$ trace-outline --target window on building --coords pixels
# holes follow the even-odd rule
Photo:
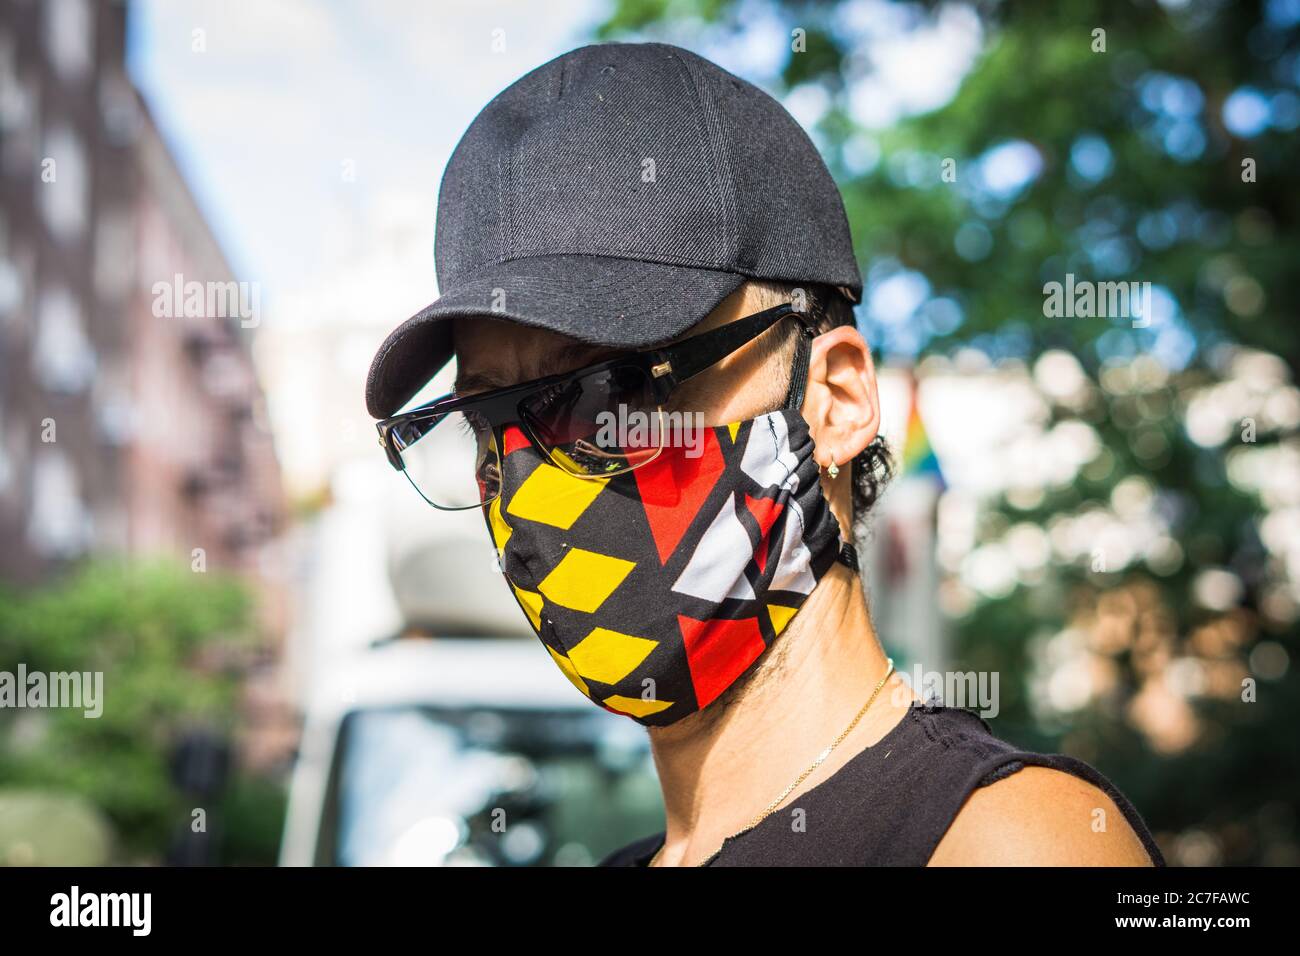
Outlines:
[[[9,328],[23,301],[23,283],[22,274],[10,251],[10,233],[9,224],[4,214],[0,212],[0,330]]]
[[[114,301],[122,299],[131,289],[135,274],[133,220],[126,209],[114,209],[96,217],[94,257],[94,281],[97,293],[104,299]]]
[[[70,558],[84,553],[90,546],[92,534],[91,516],[81,496],[77,473],[71,460],[61,449],[46,445],[35,454],[32,464],[32,500],[27,532],[29,543],[41,555],[52,558]]]
[[[34,327],[35,252],[30,243],[19,239],[0,252],[0,273],[13,272],[6,276],[0,275],[0,335],[13,354],[17,354],[20,346],[25,350]]]
[[[4,418],[4,409],[0,406],[0,504],[11,505],[16,503],[18,495],[17,465],[21,458],[13,446],[9,429]]]
[[[13,35],[6,30],[0,33],[0,131],[9,132],[25,124],[29,114],[29,97],[18,75],[16,46]]]
[[[0,327],[6,327],[22,303],[22,286],[21,275],[16,265],[7,256],[0,254]]]
[[[94,61],[95,32],[94,27],[94,10],[90,0],[48,0],[45,4],[45,42],[49,58],[60,77],[71,82],[81,81],[90,71]]]
[[[25,178],[34,166],[37,141],[36,130],[39,118],[39,75],[34,71],[29,71],[26,77],[20,75],[15,44],[13,37],[7,34],[0,39],[0,161],[5,175],[18,174]]]
[[[92,381],[97,363],[94,349],[86,335],[81,303],[66,288],[55,286],[42,291],[38,304],[36,336],[32,352],[32,366],[37,379],[43,387],[52,392],[77,393],[84,391]]]
[[[93,393],[97,427],[100,435],[107,443],[120,446],[126,444],[135,432],[135,412],[130,389],[129,369],[125,361],[119,360],[108,363],[95,377]]]
[[[89,180],[85,152],[80,138],[74,130],[63,122],[50,127],[44,138],[40,177],[37,186],[40,209],[47,228],[61,242],[73,241],[84,234],[88,220]]]

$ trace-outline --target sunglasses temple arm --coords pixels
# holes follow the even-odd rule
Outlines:
[[[786,315],[795,314],[789,304],[783,304],[659,350],[661,355],[671,364],[670,374],[676,383],[684,382],[720,361],[757,337]]]

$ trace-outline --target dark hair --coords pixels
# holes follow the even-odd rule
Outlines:
[[[763,308],[787,302],[802,302],[805,312],[811,316],[819,333],[841,326],[856,326],[852,303],[844,294],[834,287],[818,284],[754,282],[761,294]],[[852,501],[854,526],[862,521],[873,506],[893,473],[893,459],[887,442],[878,435],[852,460]],[[797,331],[793,323],[783,323],[788,330],[784,338],[774,342],[774,349],[792,355]]]

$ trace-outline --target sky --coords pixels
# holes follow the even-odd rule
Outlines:
[[[357,254],[358,244],[390,223],[420,222],[427,269],[421,280],[428,300],[433,297],[432,233],[438,183],[450,152],[480,107],[518,76],[584,41],[604,8],[603,0],[561,0],[544,4],[479,0],[345,2],[301,0],[234,3],[205,0],[140,0],[132,5],[128,60],[132,76],[141,89],[240,279],[262,282],[267,302],[299,293]]]
[[[453,147],[478,111],[496,93],[530,69],[588,41],[611,5],[610,0],[369,0],[265,0],[237,3],[220,0],[132,0],[128,65],[241,281],[258,281],[272,313],[278,299],[311,294],[323,278],[365,256],[368,244],[394,239],[417,244],[426,264],[419,275],[389,281],[420,283],[417,309],[434,297],[432,239],[438,183]],[[979,48],[978,19],[962,5],[945,7],[932,23],[911,22],[916,17],[883,0],[857,0],[843,6],[843,38],[870,55],[871,69],[857,80],[853,112],[865,128],[885,127],[907,113],[936,107],[950,99]],[[672,25],[667,36],[766,86],[789,54],[788,28],[763,3],[745,5],[745,29],[730,35],[691,23]],[[798,120],[811,130],[828,103],[819,87],[792,90],[783,100]],[[376,313],[407,301],[401,292],[374,290]]]

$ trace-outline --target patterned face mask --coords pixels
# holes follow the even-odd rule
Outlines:
[[[796,410],[783,410],[748,421],[702,430],[692,447],[670,446],[646,466],[606,479],[580,479],[555,466],[513,425],[503,431],[502,493],[483,510],[509,584],[541,641],[568,679],[593,702],[649,726],[667,725],[707,706],[749,669],[783,630],[837,558],[856,568],[852,547],[842,544],[839,526],[822,492],[807,424]]]

